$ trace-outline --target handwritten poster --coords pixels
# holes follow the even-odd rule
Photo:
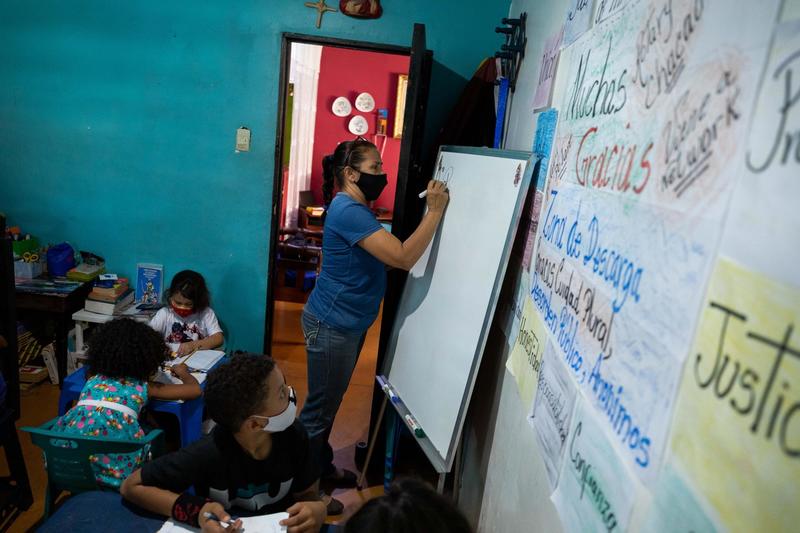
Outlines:
[[[789,21],[796,20],[800,19],[800,1],[796,0],[785,0],[784,2],[783,9],[781,15],[783,21]]]
[[[578,392],[575,385],[552,343],[546,342],[535,400],[529,418],[536,432],[536,437],[541,449],[551,489],[556,488],[561,463],[566,446],[573,412]]]
[[[522,295],[522,301],[523,309],[514,346],[510,354],[506,365],[508,370],[515,378],[521,399],[525,408],[529,409],[536,393],[542,362],[543,353],[545,348],[546,334],[545,330],[534,310],[531,300],[527,295]]]
[[[631,6],[636,4],[638,0],[595,0],[593,17],[593,21],[595,25],[608,22],[624,16],[629,16]],[[670,4],[667,1],[665,5]]]
[[[719,531],[719,527],[710,517],[710,513],[703,505],[690,484],[673,463],[667,463],[660,475],[654,491],[653,499],[646,515],[641,531],[654,532],[664,531],[703,532]]]
[[[662,462],[682,366],[692,342],[692,335],[721,236],[724,216],[733,188],[743,171],[736,157],[745,148],[746,126],[745,113],[755,99],[760,71],[768,52],[769,36],[779,2],[738,5],[734,11],[727,3],[671,0],[636,2],[596,0],[594,28],[561,53],[552,103],[560,112],[533,260],[530,288],[534,304],[572,376],[624,460],[644,483],[653,484]],[[738,27],[741,19],[749,20],[743,32],[725,32],[719,28]]]
[[[559,512],[565,531],[575,533],[618,531],[626,531],[638,489],[637,478],[620,458],[593,411],[585,402],[579,399],[576,406],[572,425],[570,429],[558,485],[551,498]]]
[[[752,272],[723,257],[717,263],[697,330],[698,334],[685,368],[676,414],[672,447],[674,456],[694,486],[715,510],[721,522],[729,528],[744,531],[796,531],[800,515],[800,383],[800,290]]]
[[[503,310],[504,316],[501,317],[502,332],[506,335],[508,348],[513,350],[519,330],[519,324],[523,314],[524,308],[525,300],[529,298],[529,279],[519,263],[512,271],[510,264],[506,276],[508,281],[503,281],[510,284],[508,293],[510,296],[505,298],[503,302]]]
[[[562,47],[566,47],[573,43],[575,40],[588,30],[592,23],[592,17],[594,0],[572,0],[567,11],[562,43]]]
[[[536,129],[532,151],[539,159],[539,172],[543,179],[548,175],[549,162],[553,146],[556,130],[558,114],[557,110],[553,108],[549,108],[540,112],[537,117]],[[544,190],[544,179],[537,180],[536,185],[537,190]]]
[[[800,211],[797,207],[800,190],[800,85],[800,19],[778,25],[775,31],[773,45],[761,84],[744,153],[745,178],[740,181],[732,200],[726,231],[721,247],[727,255],[755,270],[788,283],[798,284],[797,264],[798,260],[797,237],[800,230]]]
[[[523,260],[524,270],[529,271],[532,257],[534,244],[539,222],[546,178],[556,130],[558,112],[551,108],[538,113],[535,137],[532,151],[539,158],[534,172],[535,182],[534,198],[530,213],[530,221]]]
[[[549,107],[552,93],[552,83],[555,77],[559,53],[563,36],[563,25],[561,29],[546,39],[540,63],[538,83],[533,102],[533,106],[534,110]]]
[[[523,259],[523,267],[526,272],[530,272],[530,266],[532,258],[535,239],[538,228],[539,220],[544,196],[543,192],[538,189],[534,191],[534,197],[530,213],[530,222],[526,239],[525,249]]]

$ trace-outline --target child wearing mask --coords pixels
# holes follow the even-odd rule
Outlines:
[[[326,517],[326,505],[319,500],[318,466],[311,458],[308,437],[303,425],[295,419],[296,399],[293,389],[286,384],[283,374],[270,357],[258,354],[240,354],[210,372],[206,383],[205,399],[208,412],[217,424],[211,434],[185,448],[145,464],[124,482],[121,491],[124,498],[144,508],[210,532],[231,531],[205,513],[227,522],[231,514],[242,516],[287,512],[290,516],[282,522],[290,533],[317,532]],[[242,524],[235,520],[233,531]],[[187,491],[194,486],[194,494]]]
[[[186,355],[198,350],[206,350],[218,348],[224,343],[224,337],[216,315],[210,305],[210,295],[202,275],[192,270],[183,270],[174,276],[167,294],[169,306],[159,310],[149,323],[152,328],[159,332],[167,343],[178,344],[177,355]]]

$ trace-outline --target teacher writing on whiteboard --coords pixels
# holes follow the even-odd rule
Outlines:
[[[299,418],[308,431],[312,450],[321,467],[320,478],[330,486],[339,487],[356,486],[355,473],[339,469],[333,465],[333,452],[328,440],[335,417],[352,375],[368,329],[377,316],[386,285],[386,266],[409,270],[422,255],[433,237],[449,199],[445,184],[431,180],[427,188],[427,212],[412,235],[402,242],[382,227],[369,207],[370,203],[378,198],[387,183],[380,154],[375,145],[359,136],[356,140],[339,143],[333,154],[323,157],[323,192],[327,210],[324,224],[322,269],[303,312],[302,323],[307,352],[308,372],[308,396]],[[331,499],[329,514],[341,512],[341,503]],[[335,182],[338,193],[332,199]]]

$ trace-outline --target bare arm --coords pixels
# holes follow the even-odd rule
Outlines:
[[[127,500],[146,510],[165,516],[171,516],[173,506],[179,495],[166,489],[161,489],[157,487],[147,486],[142,483],[141,472],[140,468],[131,474],[123,483],[120,489],[121,495]]]
[[[148,388],[148,395],[149,399],[173,400],[191,400],[201,396],[202,390],[196,378],[188,371],[188,367],[184,364],[179,364],[172,367],[171,372],[183,382],[182,384],[165,384],[157,382],[150,382]]]
[[[431,180],[428,185],[427,194],[428,211],[413,234],[406,241],[402,242],[386,230],[380,230],[358,242],[365,250],[385,264],[392,267],[410,270],[422,255],[434,236],[437,227],[442,218],[444,210],[449,198],[445,185],[441,182]]]
[[[288,526],[288,533],[318,532],[324,522],[327,515],[327,511],[326,504],[321,501],[319,497],[319,484],[316,480],[310,487],[300,492],[292,494],[294,498],[297,502],[286,510],[290,517],[281,521],[281,525]]]
[[[224,336],[222,332],[219,332],[202,339],[185,342],[180,344],[177,351],[178,355],[186,355],[194,352],[198,350],[209,350],[217,348],[224,343]]]
[[[197,341],[195,341],[198,350],[209,350],[217,348],[224,343],[224,337],[222,332],[218,332],[205,338]]]

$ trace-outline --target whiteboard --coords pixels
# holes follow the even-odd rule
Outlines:
[[[402,402],[394,405],[401,415],[410,414],[426,435],[417,440],[438,472],[449,472],[487,336],[532,171],[531,154],[526,152],[444,146],[440,150],[434,177],[448,183],[450,201],[441,224],[428,248],[409,273],[387,348],[387,357],[384,369],[390,385]]]

